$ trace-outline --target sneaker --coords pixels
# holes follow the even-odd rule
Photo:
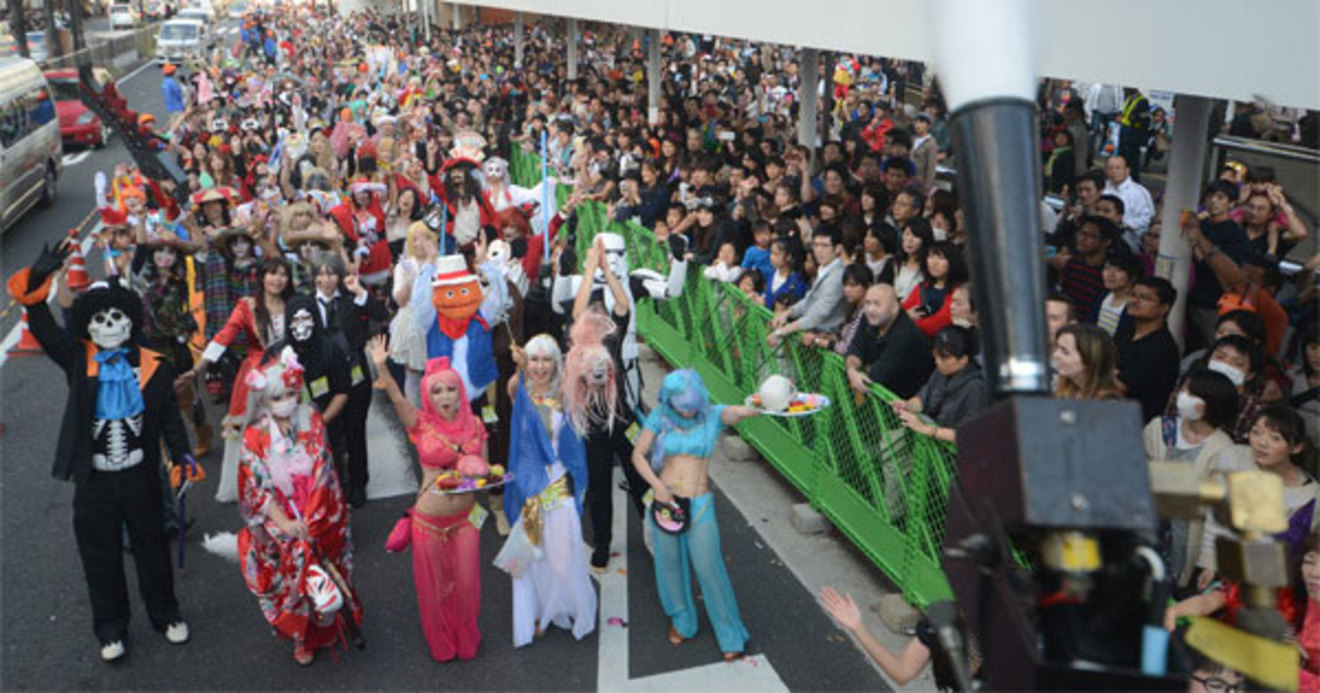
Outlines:
[[[599,547],[593,550],[590,563],[593,570],[598,573],[602,573],[606,571],[608,566],[610,556],[608,547]]]
[[[186,622],[180,620],[170,624],[165,631],[165,636],[168,642],[178,645],[183,644],[188,642],[190,638],[190,631]]]
[[[122,658],[126,653],[126,649],[123,640],[116,640],[111,642],[102,644],[100,650],[100,657],[105,662],[113,662]]]

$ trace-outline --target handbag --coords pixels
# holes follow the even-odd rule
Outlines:
[[[412,526],[412,516],[410,510],[405,510],[389,534],[385,543],[385,551],[394,553],[401,552],[408,548],[411,542]]]

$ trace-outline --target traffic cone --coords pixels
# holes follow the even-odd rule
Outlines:
[[[16,345],[7,353],[12,356],[21,356],[38,354],[42,352],[42,348],[40,344],[30,332],[28,318],[26,308],[23,308],[21,316],[21,332],[20,339]]]
[[[91,282],[87,269],[84,256],[81,250],[81,245],[75,241],[71,246],[71,263],[66,274],[66,284],[72,292],[81,292],[88,288]]]

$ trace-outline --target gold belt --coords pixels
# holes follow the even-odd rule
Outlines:
[[[544,513],[555,508],[562,502],[572,497],[571,486],[571,481],[568,475],[564,474],[536,495],[528,498],[525,502],[521,512],[525,531],[531,544],[535,546],[540,546],[542,542],[543,524]]]

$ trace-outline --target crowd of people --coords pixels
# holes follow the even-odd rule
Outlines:
[[[350,510],[364,506],[371,470],[365,433],[374,390],[383,390],[411,440],[423,474],[415,502],[389,538],[392,551],[411,547],[422,630],[435,660],[476,657],[481,593],[478,544],[485,508],[440,486],[449,469],[470,476],[511,473],[490,509],[506,541],[497,563],[513,575],[515,645],[527,645],[551,623],[584,638],[596,625],[596,601],[587,570],[609,568],[613,466],[623,466],[632,511],[668,506],[687,521],[677,532],[653,524],[655,576],[674,645],[697,632],[689,565],[695,569],[722,652],[739,657],[748,638],[723,561],[707,469],[720,430],[759,412],[712,403],[695,371],[667,375],[655,409],[642,406],[635,315],[638,300],[665,300],[681,291],[688,272],[733,285],[773,314],[766,342],[831,350],[846,359],[848,384],[862,395],[885,387],[903,427],[956,444],[958,426],[991,403],[978,343],[979,304],[968,280],[967,221],[937,165],[953,161],[945,106],[919,64],[849,56],[824,71],[831,98],[818,148],[796,142],[798,91],[816,86],[787,47],[666,33],[658,120],[646,121],[645,40],[608,27],[583,33],[579,77],[568,80],[561,33],[529,26],[520,64],[508,26],[425,32],[400,18],[302,8],[246,14],[239,40],[191,75],[167,66],[164,90],[175,116],[153,141],[177,160],[186,180],[156,180],[125,164],[104,182],[100,242],[109,284],[77,296],[61,283],[69,333],[45,314],[43,279],[59,272],[59,253],[47,253],[11,291],[25,298],[37,338],[71,373],[82,367],[70,345],[79,339],[89,364],[132,343],[173,382],[178,407],[161,421],[172,459],[191,468],[215,443],[203,400],[225,407],[217,501],[237,502],[246,527],[238,539],[244,580],[302,665],[335,640],[337,618],[356,629],[363,613],[354,593]],[[1161,197],[1138,180],[1169,134],[1138,90],[1111,95],[1112,112],[1068,89],[1042,89],[1042,187],[1066,198],[1058,213],[1042,202],[1051,290],[1046,313],[1058,397],[1132,399],[1141,405],[1150,459],[1185,461],[1206,475],[1254,467],[1283,477],[1292,526],[1285,539],[1300,571],[1295,598],[1320,600],[1320,581],[1299,578],[1320,561],[1315,545],[1320,368],[1315,280],[1320,254],[1292,279],[1279,275],[1278,262],[1311,233],[1267,168],[1226,165],[1179,227],[1196,253],[1185,335],[1169,330],[1174,285],[1155,273]],[[97,431],[56,474],[76,478],[110,520],[126,517],[140,572],[170,583],[164,526],[146,517],[167,498],[154,474],[136,471],[132,488],[110,481],[154,461],[160,429],[124,427],[142,409],[100,410],[109,381],[100,377],[101,395],[74,407]],[[1212,519],[1166,524],[1160,540],[1180,601],[1169,617],[1232,612],[1237,588],[1216,574],[1213,540],[1227,530]],[[128,597],[101,547],[106,532],[78,527],[92,592],[97,634],[107,661],[123,656]],[[601,233],[582,259],[573,250],[578,207],[603,202],[608,218],[648,228],[669,252],[669,275],[631,273],[623,237]],[[551,178],[530,189],[509,181],[512,151],[543,152]],[[830,592],[825,605],[843,626],[860,629],[852,600]],[[159,629],[182,623],[173,598],[151,616]],[[99,334],[111,311],[132,323],[119,338]],[[1288,609],[1297,633],[1312,633],[1304,608]],[[564,205],[555,203],[554,184],[573,187]],[[128,439],[102,440],[108,429],[136,431]],[[179,438],[190,420],[196,449]]]

